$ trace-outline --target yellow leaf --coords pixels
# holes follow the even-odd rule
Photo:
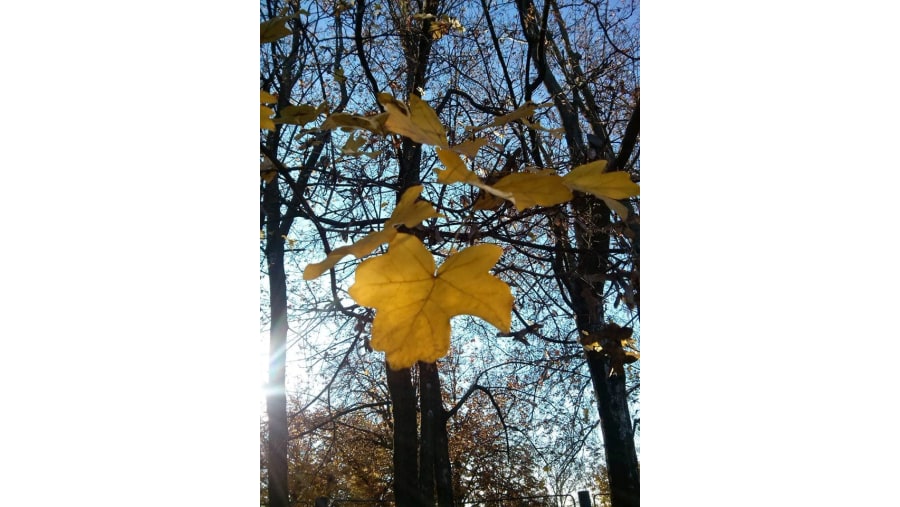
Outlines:
[[[280,110],[279,117],[275,119],[275,123],[286,124],[304,125],[316,119],[321,112],[320,108],[305,104],[295,106],[287,106]]]
[[[291,34],[293,32],[286,26],[285,22],[291,17],[277,17],[260,23],[260,42],[263,43],[272,42]]]
[[[395,229],[391,228],[389,229],[381,230],[370,233],[360,240],[350,245],[342,246],[331,251],[324,260],[317,263],[311,263],[305,268],[303,276],[304,280],[311,280],[316,278],[334,266],[344,257],[351,254],[358,258],[364,257],[373,251],[381,244],[390,241],[392,237],[397,234]]]
[[[509,286],[488,272],[502,255],[502,248],[496,245],[484,244],[473,246],[449,257],[436,272],[433,257],[419,240],[412,235],[400,234],[390,242],[388,253],[365,261],[356,270],[356,280],[349,293],[357,303],[375,308],[371,345],[374,349],[385,352],[388,364],[393,369],[409,368],[417,361],[435,361],[448,353],[450,342],[450,319],[457,315],[473,315],[483,319],[505,333],[509,332],[513,299]]]
[[[400,225],[412,228],[428,218],[435,218],[440,216],[429,202],[417,200],[423,188],[422,184],[408,188],[401,197],[400,201],[385,226],[393,228]]]
[[[338,128],[342,128],[346,130],[362,129],[370,131],[377,134],[383,135],[387,133],[384,127],[385,122],[388,116],[387,113],[369,116],[360,116],[341,112],[330,114],[320,127],[324,130],[330,130]]]
[[[362,136],[356,137],[351,136],[346,142],[340,151],[344,154],[355,154],[359,153],[359,149],[367,142],[366,138]]]
[[[264,91],[260,89],[260,100],[261,104],[273,104],[277,103],[277,97],[274,95]]]
[[[624,199],[639,195],[640,187],[632,181],[628,173],[620,172],[603,173],[606,166],[606,160],[600,160],[576,167],[562,178],[568,187],[574,190],[590,193],[598,197],[606,197],[612,199]]]
[[[437,176],[437,182],[444,184],[448,184],[458,182],[463,182],[470,183],[481,182],[480,178],[474,173],[468,169],[458,154],[452,151],[438,148],[436,151],[439,158],[446,168],[445,170],[435,169]]]
[[[547,132],[557,139],[561,139],[565,132],[565,128],[561,127],[559,128],[551,129],[544,127],[538,122],[533,123],[528,121],[527,119],[522,119],[522,123],[528,127],[535,130]]]
[[[629,214],[628,208],[620,202],[606,197],[600,196],[599,198],[605,202],[608,207],[619,215],[623,220],[628,218]]]
[[[414,94],[410,96],[409,107],[397,100],[388,93],[380,93],[377,100],[384,106],[388,116],[385,126],[388,131],[404,136],[418,143],[437,146],[445,149],[449,149],[445,130],[436,113],[427,103]]]
[[[332,267],[346,255],[353,255],[357,258],[361,258],[371,253],[380,245],[391,241],[398,233],[396,228],[400,225],[408,227],[414,227],[426,219],[440,216],[429,202],[417,200],[424,186],[419,185],[408,188],[401,197],[400,201],[385,225],[384,229],[370,233],[360,240],[350,245],[339,247],[330,252],[323,261],[310,264],[305,268],[303,278],[308,281],[316,278]]]
[[[512,194],[513,198],[511,200],[519,211],[538,205],[545,206],[551,206],[569,201],[573,196],[572,192],[563,182],[563,178],[559,177],[554,171],[547,169],[533,173],[527,172],[511,174],[502,178],[492,186],[496,189]]]
[[[485,125],[477,127],[467,127],[466,129],[470,131],[475,132],[488,128],[497,126],[501,126],[514,121],[523,119],[533,115],[537,109],[544,106],[544,104],[536,104],[529,101],[522,106],[511,112],[501,116],[496,117],[494,121]]]
[[[274,115],[274,111],[270,108],[261,105],[261,129],[275,130],[275,126],[273,121],[270,117]]]
[[[454,146],[451,149],[456,152],[465,156],[470,159],[474,159],[479,149],[488,142],[486,138],[477,138],[475,139],[468,140]]]

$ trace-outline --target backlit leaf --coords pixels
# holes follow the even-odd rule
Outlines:
[[[261,105],[261,123],[260,125],[261,129],[275,130],[275,125],[271,117],[275,113],[271,108]]]
[[[359,149],[365,144],[367,140],[364,136],[350,136],[340,151],[344,154],[352,154],[359,153]]]
[[[437,176],[437,181],[443,184],[447,184],[459,182],[473,183],[482,181],[477,175],[468,169],[458,154],[452,151],[438,148],[436,151],[438,156],[446,169],[435,169]]]
[[[274,164],[268,156],[263,155],[260,165],[260,171],[261,179],[267,183],[271,183],[277,176],[277,171]]]
[[[410,101],[408,106],[386,93],[380,93],[377,100],[383,105],[388,114],[385,126],[388,131],[404,136],[418,143],[437,146],[445,149],[449,149],[445,130],[436,113],[429,105],[415,94],[410,95]]]
[[[345,256],[353,254],[356,258],[361,258],[371,253],[380,245],[391,241],[398,233],[396,228],[401,225],[408,227],[414,227],[426,219],[440,216],[429,202],[417,200],[423,188],[421,185],[408,188],[401,197],[400,201],[385,225],[384,229],[367,234],[364,238],[350,245],[339,247],[330,252],[324,260],[317,263],[311,263],[305,268],[303,278],[308,281],[316,278],[332,267]]]
[[[374,349],[385,352],[388,365],[393,369],[408,368],[418,361],[432,362],[448,354],[450,342],[450,319],[457,315],[473,315],[483,319],[505,333],[509,332],[513,299],[509,286],[488,272],[502,255],[502,248],[496,245],[482,244],[468,248],[449,257],[436,272],[432,255],[415,236],[399,233],[391,242],[387,253],[362,262],[356,272],[356,281],[348,292],[358,304],[376,308],[370,344]]]
[[[551,206],[569,201],[573,196],[571,190],[564,184],[563,179],[552,170],[546,169],[538,172],[533,172],[514,173],[502,178],[492,186],[496,189],[512,194],[513,198],[511,200],[519,211],[538,205],[545,206]]]
[[[607,164],[605,160],[601,160],[578,166],[562,178],[570,189],[593,194],[599,197],[604,197],[612,199],[624,199],[639,195],[641,187],[632,181],[628,173],[619,171],[615,172],[603,172]]]
[[[467,130],[475,132],[492,127],[501,126],[516,120],[520,120],[532,116],[538,108],[543,107],[545,104],[536,104],[529,101],[522,106],[511,112],[501,116],[496,117],[494,121],[485,125],[477,127],[466,127]]]
[[[287,106],[281,109],[279,113],[279,117],[274,120],[275,123],[282,124],[304,125],[316,119],[322,113],[321,108],[306,104],[295,106]]]
[[[629,214],[628,208],[620,202],[606,197],[600,196],[599,198],[604,201],[608,207],[619,215],[623,220],[628,218]]]
[[[388,113],[381,113],[376,115],[366,116],[355,115],[342,112],[338,112],[328,116],[321,126],[322,130],[330,130],[338,128],[351,131],[357,129],[363,129],[378,134],[383,135],[388,133],[384,126],[388,116]]]
[[[456,152],[465,156],[470,159],[474,159],[477,154],[478,150],[488,142],[486,138],[475,138],[463,142],[452,147],[451,149]]]
[[[277,103],[277,97],[263,90],[260,90],[261,114],[261,122],[260,129],[275,130],[275,124],[271,118],[274,114],[274,110],[262,104],[273,104]]]
[[[277,17],[260,23],[260,42],[263,43],[272,42],[291,34],[292,32],[286,25],[286,21],[291,17]]]

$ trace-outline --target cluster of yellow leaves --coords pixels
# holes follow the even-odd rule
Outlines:
[[[438,156],[446,169],[436,169],[437,181],[444,184],[463,182],[477,187],[491,195],[511,201],[519,211],[538,205],[551,206],[567,202],[573,198],[572,190],[592,194],[601,199],[613,210],[623,218],[628,217],[628,210],[618,200],[639,195],[640,187],[632,181],[629,175],[623,172],[604,173],[607,162],[603,160],[577,166],[567,174],[561,177],[549,169],[509,174],[492,185],[485,184],[475,173],[468,169],[462,159],[454,151],[437,149]],[[495,201],[486,201],[493,204],[481,205],[482,209],[494,207]]]
[[[565,176],[560,177],[553,171],[548,169],[510,174],[491,185],[486,184],[481,178],[467,167],[460,154],[472,159],[480,147],[488,142],[483,138],[472,139],[453,147],[449,146],[445,130],[433,109],[425,101],[411,94],[409,107],[387,94],[380,94],[379,101],[387,111],[383,126],[387,131],[405,136],[417,142],[435,146],[438,156],[445,168],[436,170],[438,182],[444,184],[461,182],[475,186],[494,196],[511,201],[519,211],[536,205],[551,206],[567,202],[573,198],[572,190],[589,193],[598,197],[623,218],[627,217],[627,208],[617,201],[639,195],[640,189],[625,172],[605,173],[606,161],[597,161],[575,167]],[[499,117],[486,126],[469,128],[474,132],[489,127],[501,126],[513,121],[525,121],[542,105],[528,103],[510,113]]]
[[[411,16],[411,19],[422,20],[430,20],[429,29],[433,40],[438,40],[452,31],[463,33],[465,29],[457,18],[453,18],[446,14],[441,15],[439,19],[434,14],[422,13],[418,13]]]
[[[508,334],[513,300],[509,286],[488,272],[502,254],[500,246],[484,244],[473,246],[450,256],[436,272],[433,257],[417,238],[397,231],[400,226],[415,227],[424,220],[440,216],[430,203],[418,200],[423,188],[417,185],[406,191],[382,230],[372,232],[353,244],[336,248],[322,261],[308,265],[304,272],[304,280],[314,279],[333,267],[345,256],[365,257],[385,242],[389,244],[388,253],[363,261],[356,270],[356,282],[348,291],[357,303],[377,309],[373,324],[371,347],[385,352],[389,366],[394,369],[409,367],[417,361],[435,361],[449,351],[450,318],[464,314],[478,316]],[[567,202],[574,197],[573,191],[589,193],[603,200],[624,219],[628,209],[617,200],[638,195],[640,190],[626,172],[605,173],[606,161],[598,161],[578,166],[562,177],[548,169],[509,174],[490,185],[468,168],[460,155],[472,159],[488,140],[476,137],[451,147],[444,127],[434,110],[418,96],[411,95],[408,105],[383,92],[377,99],[386,111],[379,114],[362,116],[339,112],[329,115],[321,129],[367,130],[378,135],[399,134],[419,143],[433,146],[445,169],[436,169],[437,181],[442,184],[463,183],[478,187],[490,196],[511,201],[519,211],[534,206],[551,206]],[[468,128],[473,132],[518,121],[532,128],[547,130],[528,120],[541,105],[529,103],[483,126]],[[358,154],[365,138],[350,136],[342,151],[347,154]],[[319,108],[298,110],[298,115],[304,120],[323,111]],[[634,356],[623,351],[615,359],[617,368]],[[489,209],[500,202],[481,202],[481,209]]]
[[[373,349],[385,352],[388,365],[393,369],[408,368],[418,361],[433,362],[447,354],[450,344],[450,319],[457,315],[473,315],[481,318],[504,332],[509,333],[513,300],[509,286],[488,272],[502,255],[502,248],[496,245],[486,244],[472,246],[449,257],[436,272],[432,255],[416,237],[406,234],[398,234],[391,240],[387,254],[375,257],[362,262],[356,271],[356,281],[348,292],[359,304],[376,308],[376,314],[372,327],[372,339],[370,343]]]

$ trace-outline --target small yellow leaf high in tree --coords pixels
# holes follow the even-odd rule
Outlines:
[[[265,104],[273,104],[277,103],[277,97],[263,90],[260,91],[261,113],[261,122],[260,129],[275,130],[275,126],[271,116],[274,115],[274,110],[264,105]]]
[[[436,272],[432,255],[415,236],[399,233],[391,242],[387,254],[363,261],[357,269],[355,283],[348,292],[357,303],[377,309],[372,328],[371,347],[386,353],[387,364],[393,369],[408,368],[418,361],[433,362],[447,354],[450,346],[450,319],[457,315],[473,315],[483,319],[505,333],[509,332],[513,299],[508,285],[488,272],[502,255],[502,248],[496,245],[482,244],[470,247],[449,257]]]
[[[628,173],[622,172],[605,172],[607,165],[606,160],[599,160],[575,167],[567,174],[563,178],[564,183],[573,190],[580,191],[592,194],[601,199],[623,219],[628,218],[628,209],[616,200],[637,196],[640,194],[640,187],[632,181]]]
[[[548,207],[567,202],[573,198],[571,190],[565,186],[562,179],[554,171],[545,169],[537,172],[514,173],[504,177],[492,186],[496,189],[511,194],[513,203],[518,211],[539,205]]]
[[[397,100],[387,93],[380,93],[377,100],[383,105],[388,115],[385,126],[388,131],[404,136],[418,143],[431,145],[446,149],[450,148],[447,139],[445,130],[436,113],[427,103],[415,95],[410,95],[409,106]]]

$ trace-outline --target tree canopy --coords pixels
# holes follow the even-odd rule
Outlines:
[[[260,34],[262,326],[268,331],[271,360],[261,477],[265,504],[277,506],[326,494],[394,499],[400,507],[521,492],[571,492],[570,479],[588,481],[608,473],[613,505],[636,505],[638,482],[634,439],[637,429],[639,318],[639,82],[638,5],[630,2],[532,2],[358,0],[354,2],[262,2]],[[349,449],[367,449],[363,463]]]

